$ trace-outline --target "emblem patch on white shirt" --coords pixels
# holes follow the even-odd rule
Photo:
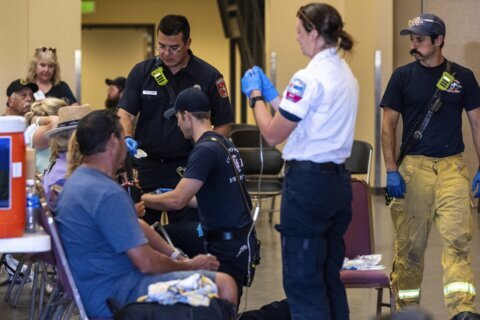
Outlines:
[[[302,81],[300,79],[294,78],[290,83],[288,86],[287,91],[286,98],[291,101],[296,103],[302,99],[306,88],[306,84]]]

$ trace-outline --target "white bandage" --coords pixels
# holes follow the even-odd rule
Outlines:
[[[177,249],[176,248],[172,254],[171,253],[170,259],[175,260],[177,259],[180,254],[180,251]]]

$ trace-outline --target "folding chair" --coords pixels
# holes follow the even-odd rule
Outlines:
[[[255,126],[246,127],[239,129],[233,130],[230,134],[230,139],[234,144],[238,148],[260,147],[260,137],[262,140],[262,147],[269,147],[268,143],[261,136],[259,128]]]
[[[233,123],[231,126],[231,132],[233,132],[239,130],[245,129],[258,128],[256,125],[243,123]]]
[[[272,147],[261,148],[252,147],[250,148],[238,148],[243,161],[246,178],[245,182],[248,193],[254,201],[260,201],[266,198],[272,198],[272,203],[269,211],[269,220],[271,223],[273,214],[276,196],[281,194],[283,178],[281,173],[284,163],[281,152],[277,149]]]
[[[353,198],[352,205],[352,220],[344,236],[346,257],[351,259],[361,255],[369,255],[374,253],[374,241],[371,200],[370,188],[366,182],[362,180],[353,178],[352,183]],[[393,316],[396,312],[395,297],[390,286],[389,276],[382,270],[341,270],[340,275],[341,279],[346,288],[373,288],[377,290],[377,303],[376,314],[379,319],[382,307],[389,307]],[[383,303],[383,289],[388,289],[390,296],[390,303]]]
[[[75,304],[79,313],[81,320],[89,320],[77,288],[68,263],[59,234],[58,230],[53,217],[50,212],[42,209],[41,214],[44,217],[40,217],[45,220],[45,230],[51,237],[53,251],[55,259],[61,287],[56,290],[62,290],[65,294],[58,298],[58,291],[54,290],[51,295],[52,300],[57,299],[56,301],[51,301],[53,305],[68,304],[66,310],[57,311],[53,314],[59,314],[63,312],[65,313],[65,317],[67,320],[73,311],[73,305],[69,302],[73,301]],[[41,319],[45,319],[51,311],[46,307],[42,313]]]
[[[373,147],[367,142],[358,140],[354,140],[350,157],[346,160],[345,164],[347,169],[353,174],[358,174],[365,175],[365,179],[368,185],[369,184],[370,176],[371,164],[373,152]]]

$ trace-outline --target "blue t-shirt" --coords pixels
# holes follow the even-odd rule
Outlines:
[[[452,62],[452,69],[450,73],[454,73],[455,81],[447,90],[442,92],[443,107],[433,115],[421,139],[411,149],[408,154],[415,155],[422,155],[430,157],[445,157],[464,152],[464,146],[462,134],[462,110],[470,111],[480,106],[480,89],[472,71]],[[405,143],[420,114],[424,113],[436,89],[436,85],[442,74],[446,69],[447,59],[437,67],[426,67],[417,61],[410,63],[395,70],[388,84],[380,105],[382,107],[388,107],[402,114],[404,126],[402,137],[402,144]]]
[[[216,142],[212,141],[207,141],[208,137],[214,137],[222,142],[228,149],[233,158],[241,180],[244,181],[245,177],[243,170],[243,162],[237,149],[232,142],[217,134],[212,131],[208,131],[202,135],[195,145],[188,159],[184,177],[199,180],[203,182],[202,187],[196,195],[200,220],[204,230],[209,231],[235,230],[244,228],[252,223],[252,219],[249,210],[245,206],[234,171],[230,163],[230,160],[225,150]],[[247,201],[251,204],[248,193],[246,193]]]
[[[97,170],[81,166],[77,169],[67,181],[59,197],[57,222],[64,247],[71,269],[87,312],[90,316],[101,317],[111,316],[111,312],[107,309],[106,299],[112,297],[121,304],[133,301],[139,296],[138,285],[147,276],[142,274],[132,263],[125,251],[148,243],[138,223],[133,202],[125,191],[111,178]]]

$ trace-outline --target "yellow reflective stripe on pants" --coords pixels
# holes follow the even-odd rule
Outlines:
[[[447,296],[452,293],[463,292],[468,293],[472,295],[476,295],[476,290],[473,284],[466,282],[453,282],[455,283],[451,283],[444,286],[444,295]]]
[[[420,295],[420,289],[413,289],[409,290],[400,290],[398,291],[398,295],[399,299],[417,299]]]

